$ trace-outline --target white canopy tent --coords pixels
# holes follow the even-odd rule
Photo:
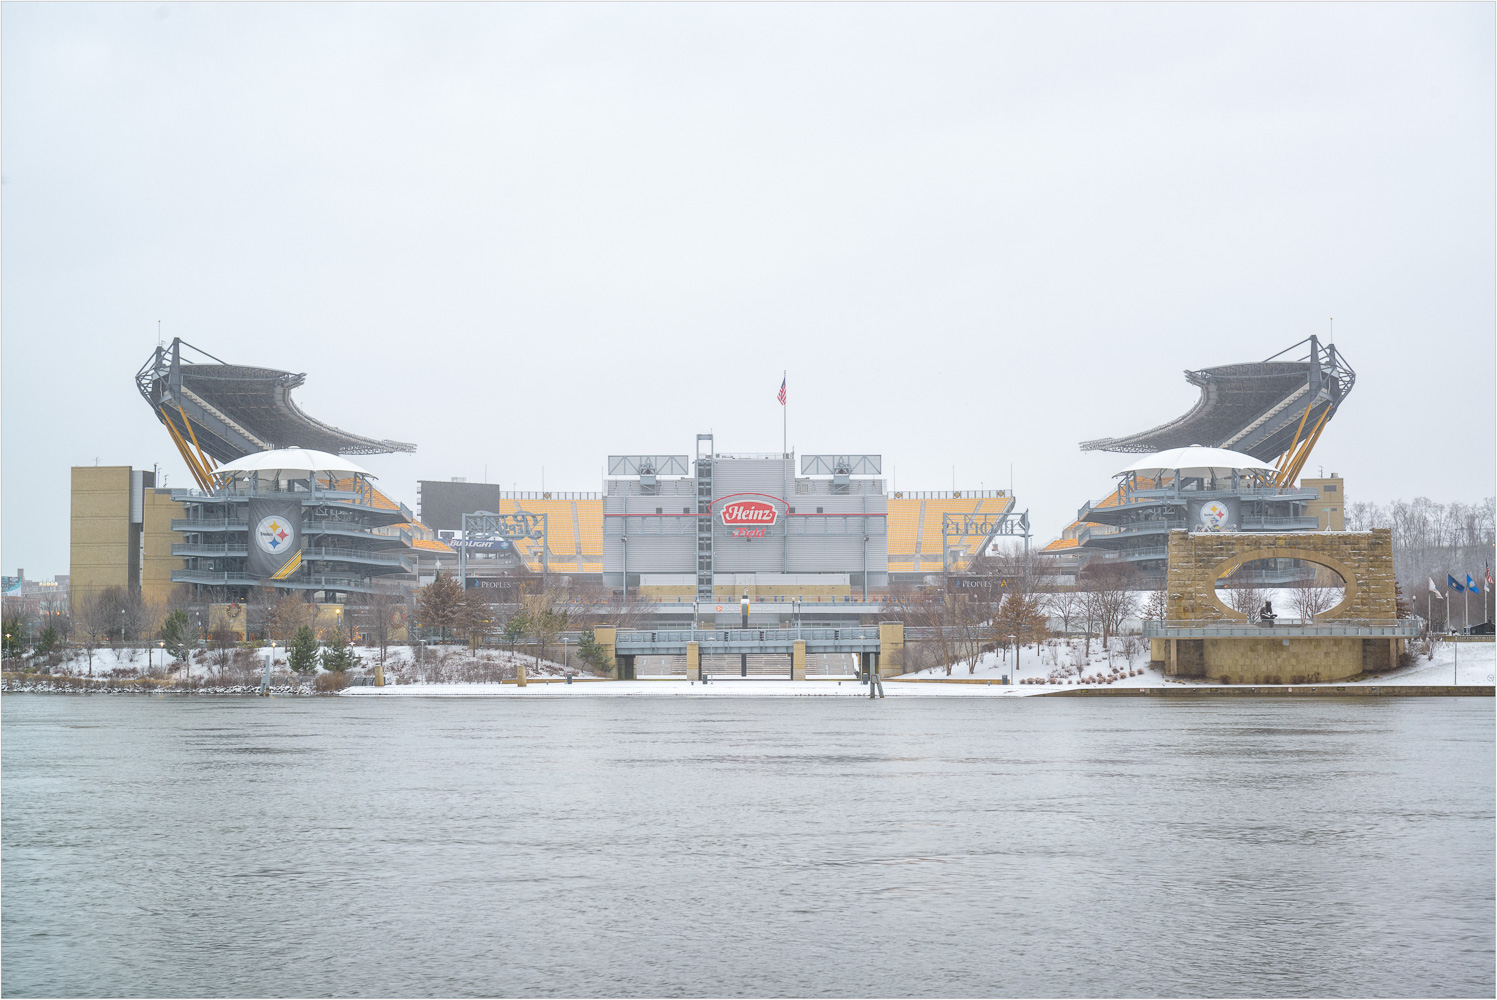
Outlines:
[[[315,479],[320,476],[332,480],[348,477],[375,478],[373,474],[346,457],[320,451],[298,448],[285,448],[251,454],[220,466],[213,471],[214,478],[220,482],[239,479],[280,480]]]
[[[1276,473],[1275,467],[1244,453],[1224,449],[1199,446],[1171,449],[1143,457],[1114,475],[1121,476],[1135,474],[1154,475],[1177,472],[1183,478],[1229,478],[1234,474],[1250,476]]]

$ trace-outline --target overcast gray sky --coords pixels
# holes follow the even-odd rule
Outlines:
[[[789,369],[789,442],[803,452],[878,452],[906,490],[989,487],[1015,485],[1047,541],[1128,459],[1078,451],[1078,440],[1142,430],[1185,412],[1196,398],[1181,370],[1264,358],[1329,324],[1359,379],[1309,464],[1345,475],[1349,499],[1478,499],[1494,492],[1494,7],[1490,4],[1041,5],[390,5],[5,3],[0,19],[3,71],[3,568],[39,578],[68,571],[69,466],[161,463],[175,486],[190,477],[130,379],[164,330],[235,362],[308,372],[297,398],[311,415],[359,433],[418,442],[416,455],[367,458],[388,492],[414,506],[416,479],[459,476],[550,489],[598,490],[606,453],[688,453],[696,431],[714,430],[720,450],[778,449],[780,371]]]

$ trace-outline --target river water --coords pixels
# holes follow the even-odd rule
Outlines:
[[[1494,713],[1491,699],[823,699],[267,699],[7,695],[3,697],[3,995],[1138,995],[1492,996],[1494,984]]]

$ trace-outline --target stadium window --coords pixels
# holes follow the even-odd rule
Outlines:
[[[823,513],[823,507],[819,506],[816,509],[816,513],[820,514]]]
[[[796,512],[796,508],[793,505],[788,508],[788,514],[793,514]]]
[[[1328,484],[1324,486],[1324,492],[1330,493],[1331,492],[1337,492],[1337,486],[1333,484]]]
[[[689,507],[683,507],[682,511],[684,515],[685,514],[689,514],[691,511]]]
[[[663,514],[663,507],[656,507],[655,512],[658,515]]]

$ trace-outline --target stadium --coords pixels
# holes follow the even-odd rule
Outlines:
[[[339,602],[361,594],[408,593],[445,572],[505,603],[527,587],[564,588],[579,601],[638,605],[662,623],[708,613],[736,614],[745,595],[756,606],[756,619],[785,620],[795,613],[826,621],[861,622],[877,614],[890,588],[939,586],[962,574],[1002,535],[1029,547],[1029,518],[1007,490],[886,491],[879,454],[806,455],[719,451],[712,435],[697,435],[692,452],[607,456],[605,480],[597,492],[517,491],[450,478],[420,481],[415,512],[379,489],[374,476],[348,456],[415,451],[414,444],[351,433],[306,415],[290,396],[306,374],[232,364],[178,339],[156,348],[136,375],[137,388],[195,478],[197,489],[171,489],[170,583],[191,587],[202,600],[242,600],[265,587],[304,593],[318,602]],[[299,560],[256,571],[259,505],[291,499],[277,511],[294,538]]]
[[[418,519],[463,555],[453,563],[470,588],[520,570],[658,605],[658,615],[691,615],[694,606],[729,604],[735,616],[742,596],[767,604],[799,603],[804,614],[862,616],[893,586],[930,586],[966,569],[1000,535],[1028,543],[1028,511],[1019,511],[1008,490],[886,492],[878,454],[808,455],[719,451],[712,435],[696,435],[694,454],[608,456],[604,489],[597,492],[517,492],[457,481],[421,481]],[[491,554],[480,548],[496,541],[503,547]]]
[[[306,374],[233,364],[178,339],[155,348],[135,376],[136,387],[196,480],[196,489],[156,489],[154,474],[125,469],[75,470],[75,510],[83,488],[89,509],[122,507],[129,517],[74,515],[74,587],[188,588],[199,601],[240,601],[270,588],[330,604],[375,594],[407,595],[444,573],[504,604],[531,588],[556,589],[574,603],[627,607],[663,625],[714,615],[735,616],[746,597],[758,622],[783,622],[806,615],[826,624],[875,622],[892,595],[920,589],[1007,585],[982,558],[1003,538],[1030,563],[1030,516],[1006,490],[888,491],[880,453],[758,453],[724,449],[707,433],[679,453],[610,455],[597,491],[510,490],[449,477],[420,480],[414,510],[388,495],[352,456],[415,451],[415,444],[347,431],[309,416],[291,398]],[[1082,442],[1081,449],[1119,452],[1131,458],[1102,500],[1085,503],[1061,536],[1035,553],[1043,586],[1066,586],[1093,562],[1126,564],[1135,587],[1160,587],[1166,564],[1165,537],[1174,529],[1282,532],[1343,527],[1344,493],[1340,478],[1299,479],[1313,449],[1354,384],[1355,374],[1337,348],[1312,337],[1264,360],[1186,371],[1201,399],[1182,417],[1145,432]],[[281,502],[298,558],[269,566],[256,549],[268,503]]]
[[[1138,588],[1162,587],[1167,563],[1166,536],[1173,529],[1275,532],[1343,529],[1345,512],[1344,484],[1338,475],[1301,480],[1301,473],[1325,429],[1354,386],[1355,373],[1337,348],[1312,336],[1260,362],[1234,364],[1185,372],[1186,380],[1202,392],[1195,406],[1183,416],[1145,432],[1081,442],[1081,450],[1147,454],[1116,472],[1117,485],[1099,501],[1083,503],[1074,522],[1041,550],[1057,583],[1074,583],[1083,567],[1094,560],[1127,565]],[[1305,567],[1285,564],[1258,582],[1289,584],[1304,574]]]

